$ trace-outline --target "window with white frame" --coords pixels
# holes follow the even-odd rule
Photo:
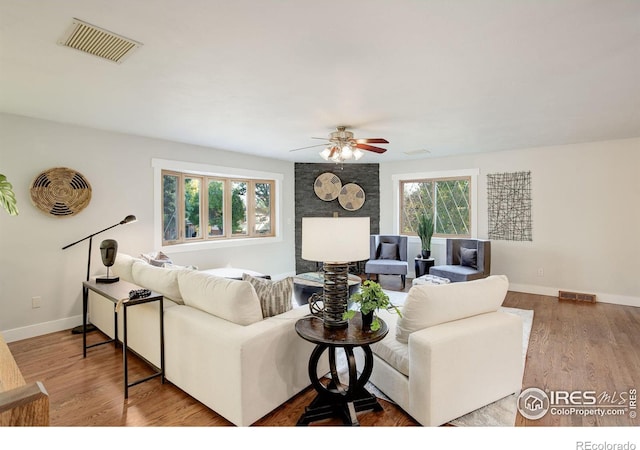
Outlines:
[[[474,233],[475,213],[473,204],[476,176],[464,170],[458,174],[454,173],[412,174],[397,177],[398,185],[398,224],[400,233],[411,236],[417,236],[418,217],[423,214],[430,215],[434,220],[434,237],[471,237]]]
[[[252,238],[276,237],[276,179],[261,178],[239,175],[228,176],[218,171],[208,171],[206,167],[186,170],[180,170],[183,165],[177,164],[177,168],[162,168],[159,175],[161,244],[167,246],[198,242],[216,242]]]

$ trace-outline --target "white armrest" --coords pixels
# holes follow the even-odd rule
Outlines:
[[[514,315],[501,312],[492,312],[442,324],[412,333],[409,337],[409,385],[411,414],[423,425],[438,426],[521,389],[523,369],[522,358],[522,319]]]

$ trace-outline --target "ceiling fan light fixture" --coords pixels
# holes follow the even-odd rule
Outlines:
[[[353,151],[349,143],[346,143],[342,148],[340,154],[341,152],[341,157],[344,159],[351,159],[353,156]]]
[[[357,160],[361,159],[364,155],[364,151],[367,151],[379,154],[385,153],[386,149],[377,146],[369,145],[370,144],[389,143],[385,138],[366,138],[354,139],[352,131],[346,131],[345,126],[339,126],[335,132],[329,134],[328,144],[321,144],[289,150],[294,151],[327,145],[323,150],[318,153],[325,161],[331,161],[339,163],[352,159]],[[312,138],[315,139],[326,139],[324,138]]]
[[[331,153],[331,147],[327,147],[319,153],[321,157],[325,160],[329,160],[329,157]]]

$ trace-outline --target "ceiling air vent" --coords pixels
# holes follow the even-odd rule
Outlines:
[[[58,42],[61,45],[65,46],[106,59],[119,64],[142,44],[140,43],[74,18],[72,24],[62,37]]]

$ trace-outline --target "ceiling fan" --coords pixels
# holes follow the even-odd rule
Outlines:
[[[354,138],[353,132],[346,130],[347,126],[338,126],[336,131],[330,133],[329,138],[320,138],[314,137],[311,139],[320,139],[328,141],[328,144],[319,144],[311,146],[294,149],[289,151],[295,151],[322,146],[327,146],[320,154],[324,159],[339,162],[349,159],[360,159],[363,155],[362,150],[382,154],[387,150],[380,147],[369,145],[370,144],[384,144],[389,143],[386,139],[380,138]]]

